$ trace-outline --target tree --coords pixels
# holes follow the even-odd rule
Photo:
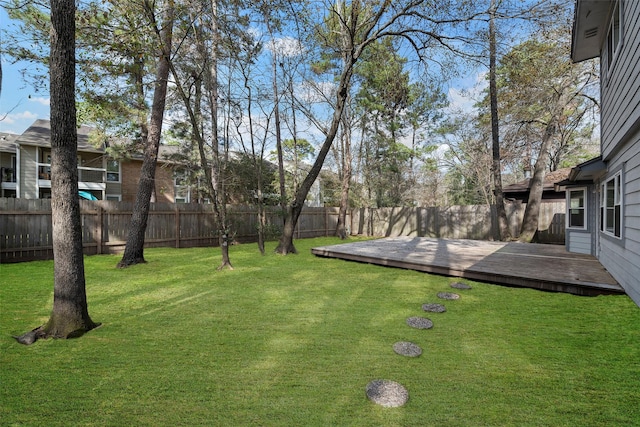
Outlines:
[[[447,167],[446,179],[448,183],[448,204],[463,205],[484,204],[488,206],[496,203],[492,191],[494,178],[492,168],[493,157],[491,148],[492,140],[490,135],[491,131],[483,121],[484,117],[480,116],[472,121],[465,117],[459,117],[449,122],[443,128],[443,132],[446,136],[445,142],[448,148],[444,156],[444,163]]]
[[[489,23],[489,51],[490,49],[489,82],[490,110],[491,118],[492,152],[492,169],[494,188],[494,194],[498,220],[499,240],[509,240],[511,236],[504,203],[504,194],[502,188],[502,175],[500,141],[498,109],[498,97],[496,79],[496,61],[497,53],[496,26],[495,22],[497,10],[497,5],[496,0],[491,0]]]
[[[149,209],[155,181],[155,172],[162,131],[162,126],[167,95],[167,89],[173,32],[174,18],[174,7],[173,0],[167,0],[162,21],[158,22],[155,11],[150,3],[145,3],[145,12],[150,22],[153,26],[158,39],[158,55],[155,85],[147,138],[144,150],[143,162],[140,172],[140,177],[124,253],[118,267],[123,268],[140,263],[146,262],[144,258],[144,243]]]
[[[331,54],[327,55],[326,61],[337,61],[334,97],[331,103],[333,111],[330,123],[324,130],[324,138],[315,161],[287,208],[283,230],[276,251],[281,254],[295,253],[293,234],[307,194],[319,173],[338,131],[348,97],[355,65],[361,57],[364,51],[373,43],[386,37],[399,37],[412,47],[420,60],[426,60],[424,55],[435,45],[449,52],[460,52],[456,45],[461,39],[457,37],[444,37],[440,36],[447,26],[449,28],[469,22],[473,15],[466,9],[474,6],[470,3],[450,4],[446,7],[427,1],[406,1],[392,2],[387,0],[369,1],[354,0],[350,2],[338,2],[330,6],[322,28],[315,33],[318,39],[324,40],[324,48],[332,50]]]
[[[376,207],[404,205],[405,199],[405,191],[412,187],[407,172],[412,153],[400,140],[405,127],[410,98],[410,79],[408,71],[404,69],[407,59],[399,55],[391,39],[387,38],[371,44],[356,69],[357,76],[361,81],[356,98],[363,121],[368,124],[363,130],[367,143],[371,145],[367,151],[371,154],[364,159],[367,166],[368,183],[375,194],[375,203]]]
[[[82,233],[78,191],[76,110],[75,103],[75,0],[51,0],[51,41],[50,66],[52,177],[52,198],[51,202],[52,214],[54,262],[54,297],[52,313],[47,323],[16,338],[22,344],[30,344],[39,338],[68,338],[77,337],[99,326],[91,320],[88,312],[83,257]]]
[[[528,40],[515,47],[503,58],[499,71],[502,110],[505,114],[505,121],[511,129],[512,138],[516,140],[534,140],[533,146],[537,147],[534,154],[535,163],[531,180],[529,197],[525,210],[519,239],[527,242],[532,240],[537,230],[539,209],[541,201],[544,177],[549,167],[550,157],[554,147],[563,147],[576,136],[585,125],[583,121],[586,112],[594,108],[593,85],[598,82],[594,78],[593,63],[572,64],[569,53],[570,37],[564,32],[556,30],[548,33],[548,38]],[[593,124],[587,122],[585,131],[590,132]]]

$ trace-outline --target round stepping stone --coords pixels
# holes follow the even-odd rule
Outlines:
[[[422,317],[411,317],[407,319],[406,323],[410,326],[419,329],[429,329],[433,327],[433,323],[430,319]]]
[[[408,401],[409,395],[407,389],[399,383],[388,380],[372,380],[366,387],[366,394],[369,399],[375,403],[384,407],[399,407],[404,405]]]
[[[397,342],[392,346],[395,352],[400,355],[411,357],[419,357],[422,353],[422,349],[417,345],[413,343],[409,342]]]
[[[440,304],[434,303],[427,303],[422,305],[423,312],[424,311],[429,312],[442,313],[446,311],[446,310],[445,306]]]
[[[471,286],[464,283],[459,282],[455,282],[450,285],[452,288],[459,289],[467,290],[472,288]]]
[[[438,298],[450,300],[456,300],[460,298],[460,295],[459,295],[455,293],[443,292],[441,292],[437,294]]]

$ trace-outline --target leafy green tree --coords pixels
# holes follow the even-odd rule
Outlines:
[[[428,85],[421,82],[412,83],[406,67],[407,59],[400,56],[397,48],[390,39],[385,39],[371,45],[356,69],[356,74],[359,84],[356,100],[361,117],[364,142],[366,144],[364,160],[366,181],[370,188],[369,193],[374,194],[375,206],[398,206],[416,203],[415,192],[417,181],[415,166],[425,161],[420,157],[433,150],[425,148],[425,142],[432,133],[442,116],[439,110],[446,105],[446,99],[440,88],[433,84]]]
[[[512,138],[517,141],[523,135],[535,135],[537,140],[533,175],[531,179],[530,192],[520,233],[520,241],[531,241],[537,229],[538,216],[545,173],[548,169],[553,147],[561,147],[574,140],[579,131],[586,112],[594,107],[593,86],[597,81],[594,77],[593,64],[587,63],[575,64],[569,59],[570,39],[567,33],[562,30],[552,32],[545,38],[528,40],[513,48],[502,60],[498,71],[501,100],[501,108],[507,126],[511,127]],[[591,124],[587,124],[587,131],[591,131]]]

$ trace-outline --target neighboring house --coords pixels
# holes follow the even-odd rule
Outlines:
[[[20,136],[3,134],[0,143],[0,165],[2,169],[1,197],[14,197],[30,199],[51,198],[51,163],[50,124],[49,120],[37,120]],[[141,156],[121,161],[108,157],[105,153],[105,146],[94,146],[89,140],[89,135],[93,128],[81,125],[78,129],[78,186],[83,195],[100,200],[112,200],[133,202],[136,195],[142,162]],[[176,202],[173,170],[168,163],[162,160],[162,153],[171,147],[162,146],[156,170],[155,183],[155,197],[157,202]]]
[[[571,171],[571,168],[564,168],[551,172],[546,172],[543,185],[542,203],[550,202],[565,201],[565,192],[563,191],[556,190],[555,185],[556,182],[566,179]],[[520,201],[527,203],[529,197],[531,181],[531,178],[527,178],[515,184],[508,185],[503,188],[503,194],[506,199]]]
[[[603,0],[576,0],[572,47],[572,59],[577,62],[600,56],[601,93],[601,157],[582,164],[573,169],[568,180],[562,183],[566,187],[568,208],[566,241],[569,251],[590,253],[598,257],[601,263],[624,288],[629,296],[640,306],[640,1]]]
[[[17,191],[17,146],[15,143],[15,139],[17,139],[17,135],[2,133],[0,133],[0,197],[16,197]]]

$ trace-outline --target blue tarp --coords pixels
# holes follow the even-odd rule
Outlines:
[[[79,191],[79,197],[88,200],[98,200],[94,195],[86,191]]]

